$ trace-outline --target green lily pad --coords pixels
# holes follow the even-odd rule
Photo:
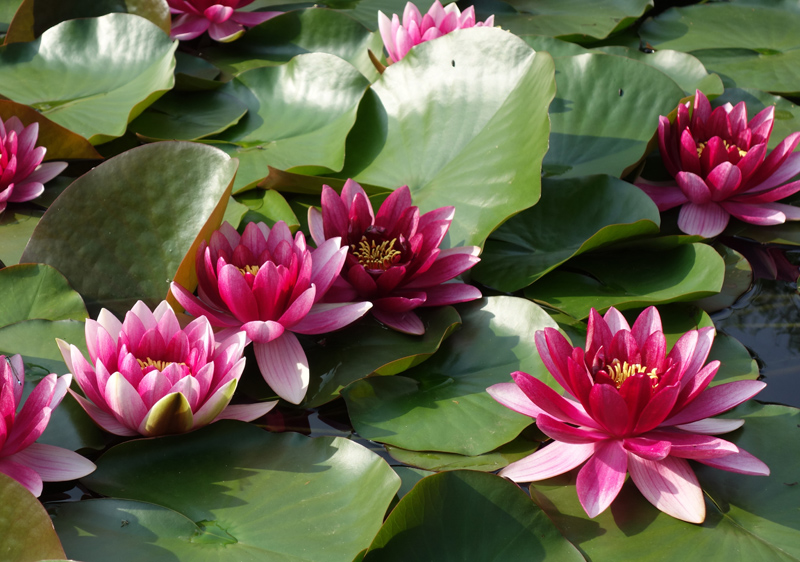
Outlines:
[[[407,494],[421,479],[432,474],[431,472],[404,466],[397,466],[392,467],[395,472],[401,479],[401,485],[396,497],[401,498]],[[366,550],[362,552],[365,554]]]
[[[458,471],[432,475],[423,479],[401,500],[375,538],[363,560],[367,562],[406,562],[410,560],[434,560],[438,562],[521,560],[539,561],[547,559],[578,562],[583,560],[577,549],[562,536],[544,513],[532,503],[526,494],[511,482],[497,476],[478,472]]]
[[[592,176],[572,179],[544,179],[542,189],[542,198],[538,204],[509,219],[494,232],[487,241],[479,263],[471,272],[473,278],[483,284],[505,292],[512,292],[529,285],[572,257],[628,238],[657,233],[660,221],[658,211],[651,199],[638,188],[626,182],[607,176]]]
[[[298,219],[286,200],[279,192],[269,189],[258,189],[241,193],[236,196],[236,200],[242,204],[248,209],[243,218],[243,222],[263,222],[272,227],[277,221],[283,220],[294,233],[300,225]]]
[[[793,33],[774,33],[775,29],[784,30],[797,29],[800,24],[800,13],[791,11],[746,5],[722,3],[710,3],[682,8],[673,8],[646,22],[639,30],[643,40],[660,49],[671,49],[689,52],[699,59],[709,71],[718,73],[727,87],[748,87],[777,92],[800,92],[800,37]]]
[[[558,386],[542,363],[534,346],[534,332],[547,327],[556,327],[555,322],[541,309],[526,300],[512,297],[491,297],[461,306],[462,328],[447,339],[432,357],[420,365],[401,374],[390,377],[371,377],[354,382],[342,391],[353,426],[361,437],[413,451],[437,451],[472,456],[491,451],[515,438],[533,420],[499,405],[484,389],[496,383],[509,382],[512,371],[523,370],[554,386]]]
[[[98,17],[111,13],[128,13],[137,15],[147,19],[162,29],[166,34],[170,34],[170,12],[166,0],[71,0],[67,2],[60,0],[25,0],[20,6],[10,24],[5,43],[28,42],[40,36],[48,29],[64,21],[80,18]]]
[[[47,512],[33,495],[19,483],[4,474],[0,473],[0,534],[3,538],[0,548],[0,556],[4,560],[19,562],[34,562],[47,558],[64,558],[65,555]]]
[[[447,205],[456,205],[456,214],[448,235],[450,247],[471,244],[481,245],[490,232],[509,216],[534,204],[540,193],[540,162],[546,150],[549,127],[546,111],[554,93],[552,58],[545,53],[535,53],[519,38],[497,29],[473,28],[456,31],[438,39],[417,45],[399,62],[390,66],[364,97],[356,124],[348,139],[346,164],[341,176],[392,189],[408,184],[415,204],[424,212]]]
[[[729,307],[735,304],[742,295],[750,288],[753,281],[753,271],[747,260],[739,252],[720,244],[715,246],[725,262],[725,276],[720,293],[697,301],[698,306],[709,312],[715,312]]]
[[[198,91],[215,90],[222,86],[223,82],[215,80],[220,76],[221,72],[216,66],[204,59],[181,51],[176,51],[175,55],[176,61],[175,73],[176,81],[174,90],[181,91]]]
[[[577,44],[563,40],[548,36],[532,35],[519,35],[523,40],[536,51],[544,51],[548,52],[554,57],[559,57],[572,56],[590,53],[591,51]]]
[[[327,0],[325,4],[346,14],[360,22],[368,29],[374,31],[378,31],[378,11],[381,11],[390,18],[395,14],[402,16],[407,0]],[[381,58],[381,52],[374,51],[375,55]],[[421,9],[427,9],[426,7],[420,6]]]
[[[714,249],[704,244],[687,244],[662,253],[626,251],[623,255],[584,255],[571,262],[572,269],[552,272],[526,289],[525,296],[539,303],[543,303],[576,318],[586,318],[591,308],[604,310],[611,306],[621,309],[646,306],[654,304],[697,299],[718,292],[722,285],[725,269],[723,260]]]
[[[18,208],[11,206],[0,215],[0,260],[6,266],[19,263],[24,250],[43,214],[43,211],[28,207]]]
[[[149,140],[195,140],[219,133],[239,122],[248,109],[239,99],[216,90],[211,90],[193,93],[181,92],[170,92],[159,99],[130,124],[129,130]]]
[[[204,560],[277,560],[319,562],[350,560],[366,547],[381,525],[383,516],[399,485],[399,478],[377,455],[348,439],[323,437],[311,439],[298,434],[271,434],[249,424],[225,420],[189,434],[131,441],[112,448],[97,461],[98,470],[83,481],[88,487],[109,496],[153,503],[188,517],[187,523],[206,528],[203,540],[177,535],[168,527],[149,526],[149,536],[143,536],[113,557],[117,560],[141,560],[141,552],[155,537],[172,537],[171,544],[162,546],[179,559]],[[114,535],[104,532],[89,536],[77,531],[88,523],[119,530],[120,520],[89,513],[84,518],[54,519],[70,556],[83,560],[97,559],[93,553],[112,547]]]
[[[178,42],[171,42],[161,29],[143,18],[129,14],[114,13],[102,17],[67,21],[45,31],[41,37],[31,42],[10,44],[0,47],[0,94],[12,100],[32,106],[53,121],[97,144],[123,135],[128,122],[173,85],[174,52]],[[64,58],[65,48],[69,50],[68,65]]]
[[[427,331],[421,336],[408,335],[388,329],[370,317],[339,331],[326,335],[322,341],[306,351],[309,362],[311,377],[304,406],[308,408],[316,407],[336,398],[344,386],[372,374],[381,375],[393,375],[404,371],[424,361],[439,349],[444,339],[461,324],[461,319],[454,308],[448,306],[431,309],[421,309],[419,312]]]
[[[71,288],[65,277],[52,267],[42,264],[22,264],[0,269],[0,292],[4,297],[0,304],[0,327],[21,321],[33,319],[60,320],[71,319],[81,321],[89,317],[80,295]]]
[[[598,54],[585,54],[572,57],[560,57],[556,59],[557,95],[550,107],[552,130],[550,137],[550,149],[544,159],[543,169],[546,176],[574,177],[595,174],[607,174],[618,177],[643,157],[649,142],[657,130],[659,116],[669,114],[684,96],[683,89],[664,73],[650,66],[628,58]]]
[[[269,173],[268,166],[280,168],[307,167],[330,171],[342,169],[344,161],[345,140],[355,121],[358,104],[369,82],[353,66],[337,57],[320,52],[295,57],[289,63],[280,66],[256,68],[242,73],[219,91],[237,98],[248,107],[248,112],[238,123],[217,137],[219,147],[240,160],[240,167],[234,186],[234,193],[252,187]]]
[[[22,0],[0,0],[0,33],[4,33],[7,31],[8,25],[12,20],[16,11],[22,2]]]
[[[703,560],[745,559],[749,560],[794,561],[800,558],[800,523],[797,518],[797,507],[800,497],[796,467],[800,464],[800,451],[797,447],[800,419],[799,411],[790,407],[763,405],[751,400],[722,417],[745,418],[744,428],[722,436],[764,461],[773,472],[769,477],[743,475],[694,464],[695,471],[706,494],[706,520],[701,526],[677,520],[659,511],[645,500],[629,479],[610,508],[590,521],[580,506],[575,490],[574,473],[532,485],[530,493],[567,539],[578,546],[587,559],[662,560],[667,552],[672,559]]]
[[[519,35],[568,36],[583,40],[604,38],[613,32],[624,28],[631,24],[649,8],[653,5],[652,0],[510,0],[506,2],[518,11],[519,15],[498,14],[494,22],[501,27]]]
[[[22,261],[50,264],[64,274],[94,313],[103,306],[122,316],[139,298],[153,307],[164,298],[174,277],[186,287],[194,287],[194,253],[202,239],[220,224],[237,164],[226,155],[211,147],[191,143],[166,142],[151,144],[130,150],[100,165],[74,182],[52,205],[37,227],[23,255]]]
[[[249,30],[236,42],[216,44],[205,53],[206,57],[225,71],[235,75],[255,67],[270,66],[287,62],[297,55],[315,52],[334,55],[350,63],[372,82],[379,74],[367,55],[370,49],[379,57],[383,46],[380,35],[371,32],[362,24],[343,13],[319,7],[308,9],[288,12],[273,18]]]

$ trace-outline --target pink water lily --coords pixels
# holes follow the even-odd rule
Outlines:
[[[702,491],[687,459],[732,472],[756,475],[769,475],[768,466],[734,444],[713,436],[738,429],[744,420],[710,418],[751,398],[766,385],[759,381],[738,381],[707,388],[720,366],[717,360],[704,365],[715,335],[712,327],[686,332],[668,354],[658,311],[651,306],[638,317],[632,328],[618,311],[611,307],[603,318],[593,308],[589,320],[585,349],[571,346],[558,331],[550,327],[535,334],[535,344],[547,369],[570,396],[562,396],[541,381],[523,372],[512,373],[514,383],[500,383],[487,390],[501,404],[536,419],[538,428],[555,441],[532,454],[507,466],[499,474],[519,483],[551,478],[584,464],[577,476],[577,491],[582,507],[591,518],[601,513],[611,504],[623,485],[627,472],[648,501],[665,513],[682,520],[700,524],[706,516]]]
[[[479,261],[480,248],[473,246],[439,249],[453,219],[455,207],[443,207],[421,215],[418,208],[412,205],[409,188],[404,186],[394,191],[384,202],[376,215],[366,194],[359,184],[349,178],[344,186],[340,197],[330,186],[323,186],[321,212],[313,207],[309,209],[309,229],[315,242],[321,246],[334,237],[340,237],[347,248],[347,258],[340,277],[326,297],[328,301],[368,300],[373,304],[372,313],[375,318],[393,329],[410,334],[423,334],[426,328],[414,310],[419,307],[431,307],[469,301],[482,297],[477,287],[458,282],[446,283],[470,268]]]
[[[454,2],[443,7],[439,0],[435,0],[427,13],[423,16],[415,5],[410,2],[406,4],[401,25],[398,15],[394,13],[391,20],[380,11],[378,12],[379,30],[388,54],[387,60],[390,64],[398,61],[404,57],[413,46],[445,35],[457,29],[462,29],[474,27],[494,27],[494,15],[490,16],[485,22],[476,22],[474,7],[470,6],[462,13]]]
[[[176,299],[190,314],[207,316],[212,325],[223,328],[228,332],[243,330],[252,341],[259,368],[266,381],[279,396],[296,404],[305,397],[310,375],[306,355],[295,334],[318,334],[337,330],[353,322],[365,314],[371,306],[368,302],[354,302],[327,304],[320,302],[340,272],[346,256],[346,248],[340,248],[340,238],[332,238],[313,251],[307,247],[304,235],[300,232],[293,238],[287,225],[280,220],[271,229],[263,223],[248,223],[242,236],[227,222],[211,236],[210,243],[203,242],[196,255],[196,269],[199,283],[197,298],[179,284],[172,283],[172,291]]]
[[[244,33],[244,27],[252,27],[283,13],[275,11],[259,12],[246,12],[238,9],[252,3],[255,0],[167,0],[171,13],[180,16],[172,22],[171,37],[183,41],[193,39],[208,31],[209,35],[214,41],[229,42],[234,40]]]
[[[246,362],[242,356],[245,345],[245,334],[236,334],[218,343],[207,318],[196,318],[182,330],[173,309],[164,300],[153,312],[140,300],[126,315],[122,323],[106,309],[101,310],[97,320],[86,320],[85,332],[90,361],[86,360],[78,348],[61,340],[56,340],[64,360],[86,397],[70,391],[90,417],[107,432],[123,436],[143,435],[152,436],[189,432],[221,419],[253,420],[267,413],[277,402],[229,405]]]
[[[43,481],[67,481],[83,477],[96,470],[94,464],[75,452],[51,445],[35,443],[47,427],[53,410],[58,406],[65,395],[72,379],[71,375],[58,376],[54,374],[46,375],[35,387],[20,410],[25,374],[22,358],[18,355],[9,358],[0,355],[0,472],[16,480],[38,497],[42,493]]]
[[[677,225],[683,232],[708,238],[720,234],[728,224],[731,215],[745,222],[760,225],[781,224],[788,220],[800,220],[800,208],[776,202],[800,191],[800,181],[791,181],[800,171],[800,153],[792,153],[800,141],[800,132],[792,133],[768,154],[767,146],[774,122],[774,106],[764,109],[748,122],[745,102],[733,106],[729,103],[712,110],[708,99],[698,90],[695,96],[693,110],[689,115],[689,102],[678,106],[676,122],[671,123],[667,117],[660,116],[658,130],[660,153],[668,172],[675,178],[675,182],[655,183],[639,180],[636,184],[651,197],[661,211],[681,206]]]
[[[17,117],[13,116],[4,122],[0,118],[0,214],[5,210],[8,202],[23,202],[33,200],[44,192],[44,183],[54,178],[68,166],[66,162],[54,162],[42,163],[47,148],[35,145],[38,138],[39,124],[35,122],[25,127]]]

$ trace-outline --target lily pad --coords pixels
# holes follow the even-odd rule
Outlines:
[[[348,140],[346,162],[342,177],[352,177],[361,182],[394,189],[408,184],[415,204],[424,212],[448,205],[456,205],[456,214],[448,235],[450,246],[481,245],[490,232],[509,216],[534,204],[540,195],[540,163],[546,149],[549,127],[546,110],[554,94],[552,58],[545,53],[535,53],[519,38],[497,29],[483,27],[455,31],[443,37],[416,46],[400,61],[387,68],[362,101],[358,120]]]
[[[138,560],[154,537],[172,537],[171,545],[163,546],[179,559],[204,560],[277,560],[319,562],[350,560],[366,547],[381,525],[383,515],[399,486],[399,479],[380,457],[348,439],[323,437],[311,439],[298,434],[270,434],[252,425],[225,420],[189,434],[131,441],[114,447],[97,460],[98,470],[83,482],[92,489],[109,496],[153,503],[188,517],[186,523],[206,529],[202,540],[177,533],[168,526],[149,526],[149,533],[113,557],[117,560]],[[84,560],[97,559],[93,553],[115,545],[113,534],[102,532],[92,536],[76,531],[86,523],[99,524],[107,529],[120,528],[119,520],[88,513],[85,518],[62,519],[57,513],[55,521],[70,556]]]
[[[715,312],[733,306],[744,293],[750,288],[753,281],[753,271],[747,260],[738,252],[726,246],[720,244],[715,246],[725,262],[725,275],[722,287],[719,293],[697,301],[698,306],[709,312]]]
[[[3,538],[0,548],[0,556],[4,560],[19,562],[34,562],[47,558],[65,558],[64,552],[48,515],[37,499],[23,486],[4,474],[0,473],[0,534]]]
[[[583,560],[577,549],[561,535],[543,511],[531,503],[527,495],[511,482],[494,475],[468,471],[454,471],[430,476],[423,479],[407,494],[403,497],[375,538],[363,560],[367,562],[406,562],[410,560],[434,560],[438,562],[519,560],[540,561],[547,559],[578,562]]]
[[[62,320],[71,319],[81,321],[89,317],[80,295],[71,288],[65,277],[52,267],[42,264],[23,264],[0,269],[0,293],[4,295],[0,305],[0,327],[18,322],[33,319]]]
[[[598,54],[585,54],[572,57],[560,57],[556,59],[557,95],[550,107],[552,130],[550,137],[550,149],[544,159],[543,169],[546,176],[574,177],[595,174],[607,174],[618,177],[643,157],[649,142],[657,130],[659,116],[669,114],[685,95],[682,88],[662,72],[653,67],[628,58]]]
[[[306,350],[311,374],[305,407],[313,408],[336,398],[345,386],[374,373],[378,375],[393,375],[404,371],[420,363],[437,351],[446,337],[461,324],[461,320],[454,308],[449,306],[432,309],[420,309],[420,315],[426,327],[425,335],[420,336],[408,335],[388,329],[370,317],[342,330],[326,335],[323,340],[313,347]]]
[[[526,300],[512,297],[491,297],[459,307],[463,323],[461,329],[448,338],[431,358],[414,368],[393,377],[371,377],[354,382],[342,391],[354,427],[360,436],[378,442],[416,451],[437,451],[472,456],[491,451],[515,438],[532,420],[499,404],[486,393],[485,389],[495,383],[510,382],[510,373],[519,370],[525,371],[556,387],[555,381],[542,364],[534,345],[534,332],[545,327],[556,327],[555,323],[543,310]]]
[[[571,270],[563,269],[550,273],[525,290],[525,296],[539,303],[543,303],[576,318],[586,318],[592,307],[602,311],[611,306],[621,309],[647,306],[653,304],[692,300],[713,294],[720,290],[724,277],[724,262],[714,249],[704,244],[687,244],[662,252],[644,252],[626,251],[624,255],[582,256],[571,262]]]
[[[542,198],[538,204],[511,218],[497,229],[487,240],[480,262],[472,271],[472,277],[481,283],[506,292],[512,292],[527,286],[574,256],[629,238],[657,233],[660,220],[658,211],[650,198],[638,188],[626,182],[607,176],[592,176],[572,179],[544,179],[542,189]]]
[[[337,57],[319,52],[295,57],[289,63],[280,66],[256,68],[241,74],[219,91],[237,98],[248,107],[248,113],[238,123],[217,137],[217,146],[240,160],[240,167],[234,187],[234,193],[250,188],[267,175],[269,166],[285,169],[295,167],[312,167],[316,170],[339,171],[344,163],[345,140],[355,121],[358,104],[369,83],[353,66]]]
[[[576,497],[574,473],[532,485],[530,493],[567,539],[578,546],[587,559],[596,560],[616,559],[661,560],[666,552],[674,559],[701,560],[747,559],[751,560],[794,561],[800,558],[800,523],[797,518],[797,506],[800,501],[800,486],[795,485],[800,454],[796,444],[800,434],[800,411],[789,407],[764,405],[750,401],[723,416],[745,419],[744,428],[722,436],[764,461],[773,472],[767,477],[737,474],[695,464],[695,471],[706,494],[706,521],[701,525],[686,523],[662,513],[645,500],[629,479],[610,508],[592,520],[587,518]]]
[[[269,189],[258,189],[245,192],[237,195],[236,199],[248,209],[243,218],[243,222],[263,222],[272,227],[277,221],[283,220],[294,233],[299,226],[299,221],[284,197],[279,192]]]
[[[50,264],[64,274],[94,313],[103,306],[121,316],[140,298],[153,307],[166,296],[173,277],[187,287],[194,287],[194,254],[202,239],[220,224],[229,195],[236,165],[227,155],[211,147],[192,143],[164,142],[139,147],[105,162],[77,180],[55,201],[37,227],[23,255],[22,261]]]
[[[97,144],[123,135],[128,122],[173,85],[174,52],[178,42],[171,42],[161,29],[143,18],[129,14],[114,13],[102,17],[67,21],[45,31],[41,37],[31,42],[10,44],[0,47],[0,94],[12,100],[32,106],[53,121]],[[69,50],[68,65],[63,61],[64,48]]]
[[[24,250],[43,214],[41,210],[33,209],[28,206],[24,208],[15,208],[11,206],[0,215],[0,260],[6,266],[19,263]]]

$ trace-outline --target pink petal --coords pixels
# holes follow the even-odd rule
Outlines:
[[[744,420],[740,419],[729,419],[708,418],[698,421],[685,424],[675,425],[674,427],[688,432],[711,435],[724,434],[736,430],[744,424]]]
[[[541,448],[534,453],[518,461],[512,462],[498,474],[515,482],[531,482],[550,478],[564,473],[578,466],[594,454],[600,443],[578,444],[571,444],[555,441]]]
[[[251,289],[236,266],[228,264],[222,267],[219,273],[219,285],[220,295],[235,317],[243,323],[250,322],[258,319],[258,305]]]
[[[665,211],[687,202],[688,200],[680,188],[671,183],[659,184],[647,181],[639,177],[635,184],[651,198],[661,212]]]
[[[655,461],[661,460],[667,457],[670,453],[672,446],[670,442],[665,440],[659,440],[654,438],[640,437],[624,438],[623,445],[624,449],[642,458]]]
[[[220,23],[211,23],[208,30],[211,39],[221,42],[229,42],[235,39],[244,32],[244,28],[230,19]]]
[[[33,469],[11,460],[7,458],[0,458],[0,473],[5,474],[18,482],[30,491],[33,495],[37,497],[41,494],[43,487],[42,480],[38,473]]]
[[[581,405],[563,397],[541,381],[528,374],[516,371],[512,376],[515,382],[531,400],[538,407],[554,418],[571,424],[585,426],[600,430],[598,425],[583,409]]]
[[[788,181],[800,173],[800,152],[794,152],[788,156],[778,170],[777,170],[765,180],[760,183],[748,188],[748,192],[759,192],[765,190],[771,189]]]
[[[613,440],[597,444],[595,452],[578,474],[576,486],[578,497],[585,511],[590,518],[595,517],[604,511],[617,496],[625,480],[627,472],[627,454],[622,447],[619,441]]]
[[[590,392],[589,397],[591,411],[589,413],[594,420],[599,423],[612,435],[619,436],[623,435],[630,419],[627,404],[621,396],[616,388],[609,384],[595,384]]]
[[[722,203],[725,210],[734,216],[738,219],[751,224],[764,225],[768,225],[783,224],[786,220],[786,216],[779,208],[766,204],[756,204],[738,203],[731,201]]]
[[[765,387],[766,383],[759,381],[751,381],[747,380],[722,384],[714,387],[708,388],[691,403],[687,405],[684,409],[661,424],[662,427],[693,422],[722,413],[753,397]]]
[[[425,288],[426,300],[421,306],[426,307],[430,307],[441,306],[466,302],[482,298],[482,293],[477,287],[459,282],[452,282],[433,287]]]
[[[116,416],[118,420],[126,426],[132,428],[137,428],[147,413],[147,409],[139,394],[121,373],[115,372],[109,378],[105,390],[104,396],[109,406]]]
[[[397,331],[413,335],[423,335],[425,332],[425,327],[418,315],[412,310],[401,312],[390,312],[383,310],[373,309],[372,313],[375,318],[387,326]]]
[[[246,422],[251,422],[261,417],[270,411],[274,406],[278,404],[278,401],[272,401],[268,402],[264,402],[248,404],[243,404],[229,405],[216,417],[215,421],[223,419],[233,419]]]
[[[253,12],[237,11],[231,16],[231,20],[247,27],[253,27],[271,19],[284,13],[279,11],[257,11]]]
[[[752,475],[761,475],[766,476],[770,474],[770,470],[768,466],[756,457],[745,451],[740,449],[738,453],[718,458],[697,459],[699,462],[715,468],[738,473]]]
[[[736,191],[740,184],[742,177],[740,169],[729,162],[724,162],[716,167],[707,175],[706,180],[712,192],[710,197],[715,201],[723,201]],[[693,202],[700,203],[698,200]]]
[[[294,404],[299,404],[304,398],[309,382],[309,371],[307,358],[296,336],[290,332],[285,332],[279,338],[266,343],[254,343],[254,349],[259,368],[265,380],[277,395]]]
[[[486,389],[487,393],[498,402],[504,406],[512,410],[535,419],[545,412],[534,404],[516,384],[512,383],[498,383],[491,386]]]
[[[723,232],[728,222],[730,216],[728,212],[716,203],[712,202],[702,205],[697,205],[690,202],[681,207],[678,220],[678,225],[681,230],[688,234],[701,236],[705,238],[711,238]]]
[[[314,206],[308,208],[308,225],[309,231],[317,247],[321,246],[325,240],[322,213]]]
[[[391,28],[391,22],[388,17],[379,10],[378,15],[379,30],[385,47],[389,56],[391,62],[396,62],[399,58],[395,49],[394,38]]]
[[[310,312],[299,322],[292,327],[291,331],[303,334],[319,334],[334,331],[344,327],[359,319],[372,308],[372,304],[368,302],[357,302],[355,303],[319,303],[312,306]]]
[[[300,294],[281,316],[277,321],[286,329],[290,329],[304,318],[310,311],[315,300],[316,289],[313,285]]]
[[[574,444],[580,444],[591,443],[606,440],[610,437],[606,434],[595,430],[579,427],[574,427],[566,424],[544,413],[540,413],[536,419],[538,428],[549,437],[557,441]]]
[[[705,507],[703,494],[696,477],[686,460],[672,457],[667,457],[660,461],[654,461],[643,459],[629,452],[628,457],[628,469],[635,484],[647,500],[660,510],[675,518],[694,523],[702,523],[705,518]]]
[[[687,199],[692,203],[698,205],[706,204],[712,200],[712,191],[703,178],[696,174],[689,172],[679,172],[676,176],[676,180]]]
[[[272,321],[252,321],[242,325],[241,328],[247,335],[250,341],[261,343],[266,343],[280,337],[284,332],[284,328],[280,323]]]
[[[35,443],[25,449],[7,458],[33,469],[39,474],[42,480],[47,482],[56,481],[68,481],[84,477],[94,471],[96,467],[92,462],[77,453],[63,448],[45,444]]]
[[[95,405],[76,393],[70,390],[70,394],[77,400],[79,404],[93,420],[97,424],[106,431],[119,436],[132,436],[139,435],[137,431],[127,427],[121,423],[112,415],[102,410]]]
[[[339,276],[347,256],[347,247],[340,247],[340,237],[334,237],[326,241],[311,253],[312,266],[311,273],[311,281],[317,288],[317,302],[326,293],[335,280]]]

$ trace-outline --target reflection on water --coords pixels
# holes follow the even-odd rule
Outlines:
[[[737,339],[748,348],[758,363],[767,386],[756,398],[761,401],[800,407],[800,297],[795,283],[777,280],[759,279],[751,290],[738,301],[734,307],[712,315],[717,329]]]

